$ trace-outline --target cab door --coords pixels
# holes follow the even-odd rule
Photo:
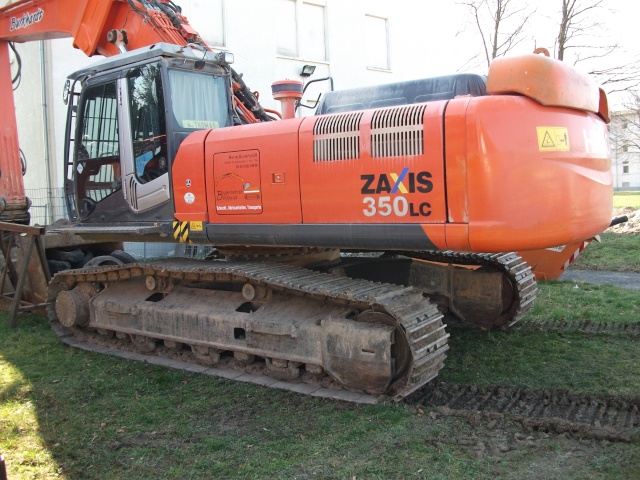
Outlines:
[[[115,78],[99,80],[85,87],[82,92],[74,94],[69,105],[69,117],[66,136],[67,155],[65,188],[69,217],[83,221],[100,216],[117,197],[121,188],[120,175],[120,146],[118,117],[119,117]],[[73,123],[77,113],[77,122]]]
[[[118,79],[118,102],[120,107],[118,111],[121,148],[121,164],[124,196],[131,210],[137,213],[149,210],[162,204],[170,199],[166,126],[163,89],[159,64],[148,64],[131,69],[126,76]]]

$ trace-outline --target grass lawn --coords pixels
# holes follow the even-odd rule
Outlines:
[[[297,395],[71,349],[57,340],[42,316],[20,316],[17,329],[8,329],[5,315],[0,315],[0,452],[6,459],[11,480],[37,478],[91,479],[310,478],[364,479],[411,478],[445,479],[542,478],[592,479],[638,478],[640,471],[640,440],[629,444],[574,440],[552,435],[532,433],[523,434],[509,424],[495,431],[457,418],[431,415],[411,405],[358,406]],[[440,378],[452,383],[496,384],[532,388],[567,388],[576,392],[640,396],[640,372],[636,367],[640,352],[640,342],[633,338],[542,333],[452,331],[450,356]],[[542,306],[532,312],[535,319],[548,315],[585,315],[607,310],[621,321],[638,318],[638,304],[624,292],[598,286],[577,296],[562,283],[552,282],[541,287]],[[468,446],[470,437],[477,444],[500,446],[498,458]],[[516,439],[526,437],[534,439],[523,443]],[[557,304],[556,313],[547,304]],[[615,292],[611,305],[606,301]]]
[[[522,431],[519,425],[507,422],[497,429],[458,418],[435,415],[412,404],[361,406],[325,400],[158,367],[69,348],[57,340],[42,315],[20,316],[16,330],[7,328],[7,316],[0,313],[0,454],[6,459],[9,479],[208,479],[212,478],[289,479],[392,479],[409,478],[440,479],[625,479],[640,478],[640,438],[628,444],[573,439],[564,435]],[[566,389],[578,393],[640,397],[640,342],[633,337],[539,332],[487,332],[452,330],[449,357],[440,376],[444,382],[540,389]],[[537,304],[524,321],[590,321],[613,323],[634,323],[640,318],[640,295],[613,287],[557,282],[540,283]],[[593,243],[577,260],[575,268],[640,272],[640,234],[621,235],[606,233],[601,244]],[[616,193],[614,205],[640,207],[640,192]]]
[[[538,293],[534,306],[524,319],[523,322],[532,321],[574,322],[578,323],[588,320],[610,324],[633,324],[640,322],[640,293],[636,290],[624,289],[606,285],[599,285],[584,283],[577,285],[573,282],[559,282],[538,282]]]
[[[640,273],[640,234],[632,233],[622,233],[606,232],[601,235],[602,242],[592,241],[584,251],[571,266],[572,269],[583,270],[591,270],[614,271],[632,273]],[[640,209],[640,192],[614,192],[614,208],[630,207],[636,209]]]
[[[606,232],[601,235],[601,242],[593,241],[587,247],[578,257],[571,267],[572,269],[583,270],[594,270],[613,271],[633,273],[640,273],[640,234],[623,234]]]
[[[631,207],[639,211],[640,207],[640,191],[628,191],[624,192],[614,192],[613,203],[614,208]]]

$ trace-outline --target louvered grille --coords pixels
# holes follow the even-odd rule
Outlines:
[[[409,106],[390,109],[379,110],[374,113],[371,126],[372,157],[375,158],[414,155],[420,155],[424,153],[423,117],[427,105],[413,105]]]
[[[129,200],[129,203],[134,210],[138,210],[137,193],[137,183],[134,177],[132,175],[129,180],[129,192],[130,196],[128,200]]]
[[[321,117],[317,120],[314,126],[314,162],[334,161],[339,160],[356,159],[360,158],[360,121],[362,117],[362,112],[357,112],[340,115]]]

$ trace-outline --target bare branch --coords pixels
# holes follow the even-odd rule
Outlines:
[[[505,55],[526,39],[525,35],[527,24],[534,13],[523,0],[467,0],[459,3],[469,10],[473,18],[475,28],[480,36],[485,60],[488,67],[494,58]]]
[[[620,50],[619,43],[610,41],[610,33],[601,22],[602,14],[606,12],[606,0],[561,0],[562,4],[556,42],[556,55],[558,59],[565,61],[571,60],[574,65],[579,64],[586,65],[590,72],[609,94],[634,88],[640,84],[640,70],[635,62],[622,65],[607,65],[614,53]]]

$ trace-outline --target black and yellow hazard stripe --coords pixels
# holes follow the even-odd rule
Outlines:
[[[181,243],[193,243],[189,238],[190,229],[188,224],[191,222],[186,222],[174,221],[173,224],[173,233],[174,239]]]

